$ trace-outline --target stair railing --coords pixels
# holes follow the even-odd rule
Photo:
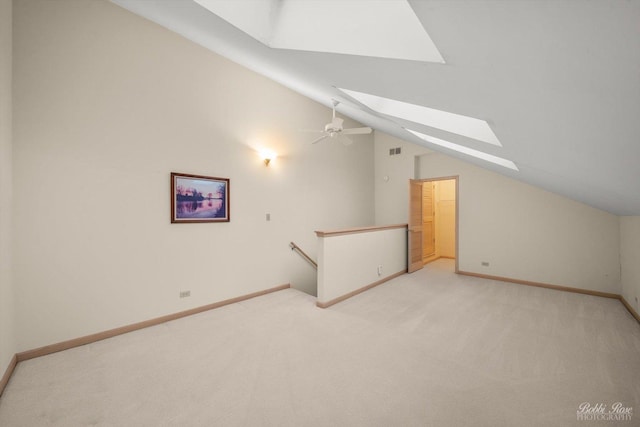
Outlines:
[[[312,264],[315,269],[319,268],[318,267],[317,263],[308,255],[297,245],[293,242],[290,242],[290,249],[297,252],[311,264]]]

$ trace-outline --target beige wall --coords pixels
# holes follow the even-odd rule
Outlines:
[[[12,258],[12,193],[12,115],[11,111],[12,89],[12,0],[0,0],[0,379],[4,373],[15,351],[13,303]]]
[[[289,282],[311,293],[315,292],[315,271],[287,247],[291,240],[315,257],[316,237],[313,230],[373,225],[373,137],[360,137],[348,148],[330,141],[311,146],[312,137],[297,130],[322,127],[331,117],[330,110],[106,1],[18,1],[15,6],[14,167],[16,308],[20,351],[223,300]],[[169,224],[169,173],[173,171],[231,178],[231,222],[219,224]],[[267,169],[253,150],[264,144],[282,155]],[[178,298],[181,290],[191,290],[191,298]]]
[[[622,294],[626,301],[635,309],[637,313],[640,313],[640,307],[639,303],[640,297],[640,216],[625,216],[620,218],[620,233],[621,247],[620,251],[621,261],[621,270]]]
[[[325,303],[374,283],[395,274],[406,271],[407,265],[407,231],[406,227],[326,237],[318,237],[318,302]]]
[[[428,149],[412,143],[406,142],[376,130],[374,134],[375,150],[375,221],[377,225],[408,223],[408,197],[409,191],[408,180],[415,178],[414,165],[416,156],[428,153]],[[389,156],[389,148],[401,147],[402,151],[400,155]]]
[[[616,216],[441,154],[434,153],[420,157],[420,178],[429,178],[459,175],[459,268],[463,271],[620,294],[619,251],[619,220]],[[480,266],[485,261],[490,263],[489,267]]]

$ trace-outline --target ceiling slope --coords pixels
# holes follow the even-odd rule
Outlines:
[[[382,58],[372,56],[299,50],[270,47],[191,0],[111,0],[116,3],[209,49],[330,107],[332,98],[340,100],[339,112],[375,129],[619,215],[640,215],[640,24],[640,2],[621,0],[532,2],[528,1],[408,1],[409,5],[441,54],[445,62]],[[377,96],[477,119],[487,123],[503,146],[489,145],[466,136],[391,116],[371,109],[338,88]],[[504,168],[428,142],[405,129],[515,162],[518,170]],[[382,18],[378,24],[384,28],[399,24]],[[340,13],[340,1],[329,2]],[[360,0],[363,8],[375,0]]]

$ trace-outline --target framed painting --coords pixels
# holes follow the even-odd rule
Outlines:
[[[230,191],[230,179],[171,172],[171,223],[178,223],[225,222],[230,222],[230,207],[229,203]]]

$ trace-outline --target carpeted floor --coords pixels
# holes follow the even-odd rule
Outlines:
[[[640,326],[617,300],[485,280],[453,274],[453,261],[440,260],[413,274],[403,276],[328,309],[315,308],[315,298],[290,289],[63,352],[20,363],[0,400],[0,426],[448,426],[640,426],[640,413],[633,414],[630,421],[578,420],[576,412],[582,402],[609,407],[617,401],[640,412]]]

